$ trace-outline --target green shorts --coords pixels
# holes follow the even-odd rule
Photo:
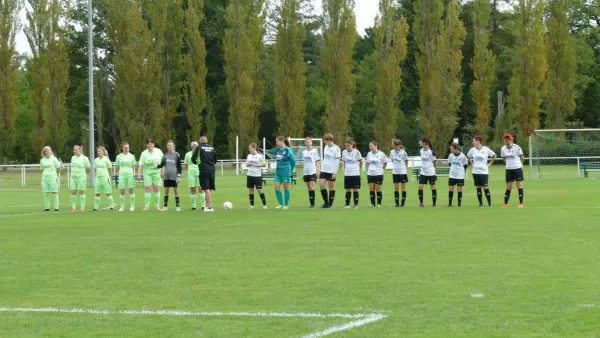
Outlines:
[[[199,181],[199,176],[197,175],[188,175],[188,187],[191,188],[198,187],[200,186]]]
[[[152,186],[153,185],[158,186],[162,186],[161,181],[160,172],[155,172],[157,173],[148,174],[144,174],[143,177],[143,181],[144,187]]]
[[[289,176],[285,176],[275,175],[274,178],[274,182],[277,183],[289,184],[290,183],[291,177]]]
[[[57,193],[58,191],[58,178],[42,178],[42,187],[43,193]]]
[[[70,190],[73,191],[85,191],[87,186],[87,178],[83,177],[84,178],[75,178],[71,175],[70,184]]]
[[[135,182],[135,178],[132,176],[128,177],[119,177],[118,184],[118,188],[121,190],[130,189],[134,189],[136,186]]]
[[[111,182],[109,178],[97,178],[95,181],[95,194],[99,195],[98,194],[102,195],[107,194],[112,194],[112,191]]]

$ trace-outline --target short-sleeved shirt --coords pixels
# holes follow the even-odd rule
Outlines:
[[[184,164],[188,165],[188,175],[191,176],[199,176],[199,169],[198,165],[193,163],[192,161],[193,151],[191,151],[186,153],[184,160]]]
[[[336,174],[338,170],[341,157],[341,152],[340,148],[336,145],[325,145],[323,153],[323,161],[321,167],[321,172],[327,173]]]
[[[451,153],[448,158],[448,162],[450,166],[449,178],[456,179],[465,179],[465,166],[468,165],[468,160],[465,155],[461,152],[458,156],[453,153]]]
[[[523,167],[520,158],[523,154],[522,149],[517,144],[513,144],[511,148],[504,146],[501,149],[501,157],[506,158],[506,169],[512,170],[515,169],[519,169]]]
[[[468,158],[472,159],[473,163],[473,167],[472,174],[489,174],[489,170],[488,163],[489,158],[496,156],[496,155],[492,150],[485,146],[480,149],[474,147],[470,149],[467,155]]]
[[[304,164],[303,173],[303,175],[316,175],[317,163],[320,159],[319,151],[318,150],[313,148],[313,149],[309,150],[307,149],[302,151],[302,156]]]
[[[403,149],[397,150],[393,149],[390,153],[390,157],[393,163],[393,174],[399,175],[406,175],[407,173],[406,161],[408,161],[408,156],[405,150]]]
[[[110,178],[109,169],[112,168],[112,164],[110,160],[107,156],[102,157],[104,158],[96,158],[94,161],[94,165],[96,173],[96,177],[99,178]]]
[[[151,154],[147,149],[141,153],[139,161],[139,165],[143,167],[144,174],[158,174],[162,170],[157,167],[162,163],[163,153],[159,148],[155,148]]]
[[[367,174],[370,176],[379,176],[384,175],[384,166],[387,162],[387,159],[385,155],[382,151],[375,152],[377,153],[369,152],[367,155],[367,162],[369,165]]]
[[[83,155],[78,155],[80,156],[73,156],[71,159],[71,177],[74,179],[82,179],[86,177],[87,174],[85,170],[90,168],[90,163],[88,157],[87,157]]]
[[[265,161],[264,156],[260,153],[257,152],[256,154],[249,154],[247,157],[247,162],[254,165],[259,164],[259,165],[265,163]],[[247,175],[251,177],[262,177],[262,167],[250,166],[248,168],[248,173]]]
[[[362,156],[360,152],[356,149],[349,150],[351,151],[345,150],[342,153],[342,159],[345,163],[345,169],[344,176],[360,176],[360,163],[362,160]]]
[[[421,164],[421,170],[420,174],[424,176],[435,176],[436,174],[436,170],[434,164],[434,163],[437,159],[432,150],[430,149],[426,150],[422,149],[420,149]]]
[[[128,178],[133,177],[134,173],[133,167],[135,166],[136,162],[135,156],[130,153],[126,154],[121,153],[117,157],[115,161],[115,165],[119,167],[119,178]]]
[[[56,171],[61,165],[57,158],[53,156],[52,156],[48,158],[45,157],[40,160],[40,167],[42,171],[42,176],[46,179],[50,179],[57,178],[57,173]]]

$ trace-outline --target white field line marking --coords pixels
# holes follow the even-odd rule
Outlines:
[[[314,338],[326,336],[334,333],[344,331],[378,321],[387,317],[386,315],[380,314],[373,314],[361,319],[353,321],[346,324],[329,328],[325,330],[309,334],[304,336],[303,338]]]
[[[20,208],[27,207],[38,206],[39,208],[40,204],[40,203],[36,204],[22,205],[11,205],[1,207],[3,208]]]

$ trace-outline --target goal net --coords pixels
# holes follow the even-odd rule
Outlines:
[[[535,130],[530,136],[530,148],[531,160],[529,164],[529,168],[533,178],[546,179],[600,178],[600,129],[566,129],[564,130]]]

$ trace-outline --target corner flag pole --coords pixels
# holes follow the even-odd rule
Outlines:
[[[90,171],[90,184],[93,188],[95,180],[94,178],[95,174],[94,168],[95,144],[94,119],[94,88],[93,81],[94,77],[93,70],[93,26],[92,15],[93,11],[92,6],[92,0],[88,0],[88,64],[89,96],[88,100],[89,116],[89,123],[88,121],[89,129],[89,149]]]

